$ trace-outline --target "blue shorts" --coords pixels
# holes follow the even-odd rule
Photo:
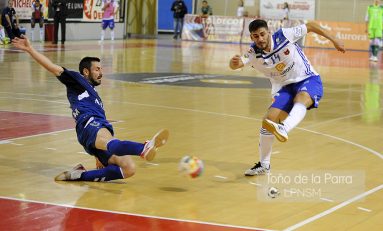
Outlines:
[[[308,109],[314,108],[318,107],[319,102],[323,95],[323,89],[322,82],[319,75],[317,76],[312,76],[297,83],[292,83],[281,88],[274,96],[272,105],[269,107],[277,108],[282,110],[288,113],[290,112],[294,104],[294,98],[299,92],[304,91],[308,93],[314,102]]]
[[[109,19],[107,20],[103,19],[102,22],[102,29],[105,30],[108,26],[112,31],[114,28],[114,19]]]
[[[110,131],[113,136],[114,134],[113,127],[108,121],[101,118],[95,117],[91,117],[90,119],[76,125],[77,138],[79,142],[84,148],[86,152],[98,158],[103,165],[106,166],[108,165],[108,160],[113,155],[106,151],[95,148],[95,143],[98,131],[102,128],[106,128]]]

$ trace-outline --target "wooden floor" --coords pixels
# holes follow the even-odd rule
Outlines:
[[[318,109],[309,111],[303,122],[291,132],[289,141],[283,144],[275,142],[272,158],[272,177],[244,177],[243,172],[258,160],[258,144],[260,121],[271,101],[268,85],[261,73],[254,70],[231,71],[228,67],[229,58],[246,50],[247,45],[173,41],[169,39],[149,40],[133,40],[106,42],[100,46],[96,41],[69,42],[63,47],[37,43],[33,45],[55,62],[67,68],[77,70],[79,60],[85,56],[99,56],[104,68],[104,80],[98,91],[104,102],[108,118],[114,122],[116,136],[121,139],[145,141],[161,128],[168,128],[171,134],[168,144],[162,148],[154,161],[149,164],[136,157],[137,173],[133,178],[109,183],[85,182],[54,182],[54,176],[80,162],[90,169],[95,167],[94,159],[85,153],[77,141],[64,86],[27,56],[9,46],[0,49],[0,203],[16,202],[7,210],[0,206],[1,214],[11,214],[12,208],[20,211],[17,217],[0,218],[0,226],[13,230],[20,230],[20,224],[28,224],[41,218],[38,229],[61,230],[75,229],[86,223],[94,230],[104,230],[109,227],[126,227],[118,220],[101,221],[90,217],[68,221],[73,208],[166,221],[183,222],[187,224],[174,230],[192,230],[195,224],[205,224],[229,229],[282,230],[380,230],[383,225],[383,99],[383,59],[376,63],[368,62],[368,52],[352,51],[342,54],[333,50],[305,49],[306,54],[322,77],[325,94]],[[185,155],[196,155],[205,162],[205,172],[195,180],[178,174],[178,161]],[[134,230],[173,230],[169,226],[146,226],[140,221],[136,221]],[[272,185],[280,191],[279,197],[271,200],[266,194]],[[30,203],[43,205],[43,209],[25,212]],[[55,214],[50,206],[64,208],[63,212]],[[211,227],[204,230],[218,230]]]

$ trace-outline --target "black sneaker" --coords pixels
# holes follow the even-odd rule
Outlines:
[[[267,167],[261,164],[261,162],[258,162],[251,168],[245,171],[244,175],[247,176],[261,175],[268,174],[270,171],[270,165]]]

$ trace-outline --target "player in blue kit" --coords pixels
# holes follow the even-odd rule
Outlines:
[[[343,42],[332,36],[323,30],[315,23],[311,22],[291,28],[282,28],[271,35],[266,21],[258,19],[253,21],[249,25],[249,31],[253,43],[245,54],[241,56],[237,55],[231,58],[229,65],[231,69],[237,69],[246,66],[250,66],[262,72],[270,80],[272,87],[273,102],[269,108],[263,120],[260,132],[259,150],[260,154],[260,161],[251,168],[245,171],[246,176],[262,175],[270,172],[270,161],[274,137],[283,142],[288,141],[288,133],[302,121],[306,114],[307,109],[316,108],[323,94],[323,89],[320,77],[296,42],[310,32],[318,34],[330,40],[338,51],[345,52]]]
[[[170,133],[165,129],[160,131],[150,140],[144,143],[145,144],[129,141],[122,141],[115,138],[112,126],[107,120],[105,114],[102,101],[95,89],[95,87],[101,84],[101,80],[103,76],[102,69],[99,58],[93,57],[86,57],[82,59],[79,65],[79,72],[68,70],[55,64],[45,56],[34,49],[27,38],[23,36],[15,39],[11,41],[14,46],[26,52],[42,66],[57,77],[59,81],[65,85],[67,89],[67,95],[72,111],[72,115],[76,122],[76,130],[78,141],[84,148],[86,152],[96,157],[98,169],[88,171],[80,164],[71,169],[56,176],[55,180],[62,181],[80,180],[81,181],[107,181],[132,177],[135,173],[135,165],[130,155],[140,156],[150,162],[155,157],[157,148],[165,144]]]

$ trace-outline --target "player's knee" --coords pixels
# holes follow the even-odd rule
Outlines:
[[[128,178],[133,176],[136,172],[136,168],[134,163],[132,162],[128,162],[123,164],[121,164],[123,165],[119,167],[122,169],[124,176],[124,178]]]

